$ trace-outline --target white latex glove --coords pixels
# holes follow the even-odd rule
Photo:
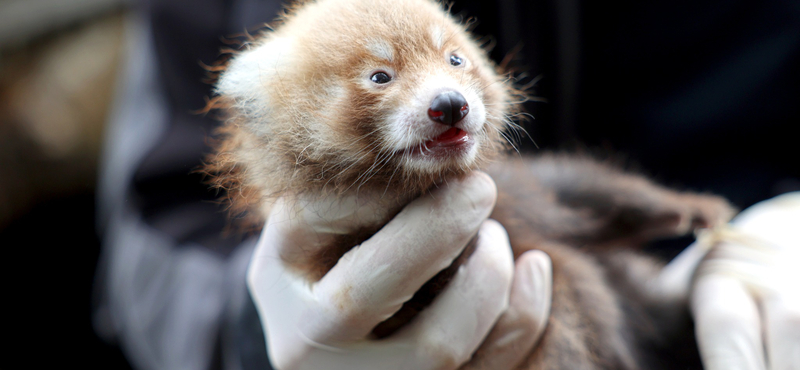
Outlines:
[[[551,278],[549,257],[540,252],[530,252],[518,260],[515,271],[507,235],[499,224],[487,219],[495,201],[496,189],[488,175],[476,173],[460,181],[450,181],[426,196],[413,201],[371,238],[348,252],[319,282],[310,283],[284,263],[312,253],[338,234],[350,232],[360,224],[383,217],[382,197],[363,196],[319,202],[291,203],[281,199],[274,207],[254,253],[248,273],[248,285],[264,325],[270,358],[277,369],[349,369],[450,369],[493,361],[515,365],[531,350],[542,331],[549,312]],[[474,253],[430,306],[397,333],[381,340],[367,339],[372,329],[399,309],[423,284],[457,257],[469,240],[480,228],[480,237]],[[491,330],[491,334],[474,359],[464,366]]]
[[[678,281],[692,275],[690,271],[699,263],[690,293],[690,305],[695,321],[696,335],[705,370],[762,370],[800,370],[800,193],[789,193],[754,205],[735,217],[729,226],[708,231],[666,268],[673,277],[671,286],[682,286]]]

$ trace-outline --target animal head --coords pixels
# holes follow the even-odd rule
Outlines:
[[[222,187],[235,187],[251,204],[291,192],[339,194],[366,186],[396,189],[405,192],[420,192],[449,176],[459,176],[479,167],[503,146],[502,132],[514,107],[510,100],[515,91],[468,32],[445,11],[441,4],[426,0],[319,0],[303,2],[290,9],[276,28],[257,37],[231,59],[219,78],[216,88],[218,105],[224,107],[228,115],[220,146],[210,165]]]

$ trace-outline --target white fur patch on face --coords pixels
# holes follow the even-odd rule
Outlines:
[[[394,49],[391,44],[383,40],[370,40],[367,44],[367,49],[372,55],[390,62],[394,59]]]
[[[442,169],[453,165],[452,163],[448,164],[439,159],[426,156],[403,156],[403,164],[406,168],[421,172],[432,173],[440,172]],[[467,152],[460,157],[456,165],[466,167],[472,166],[477,157],[478,149],[478,145],[472,145]]]
[[[439,26],[435,25],[431,27],[430,32],[431,39],[433,43],[437,49],[442,49],[445,39],[445,33],[444,29]]]

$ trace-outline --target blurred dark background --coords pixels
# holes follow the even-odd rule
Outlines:
[[[545,102],[530,102],[526,109],[536,118],[525,125],[540,149],[525,140],[522,144],[526,151],[566,149],[623,159],[626,164],[670,186],[725,195],[740,207],[800,187],[797,132],[800,113],[800,1],[693,1],[615,2],[553,1],[459,1],[453,5],[453,13],[478,19],[474,33],[491,36],[493,58],[525,73],[519,83],[536,82],[531,92]],[[95,190],[104,130],[124,56],[125,36],[131,14],[142,11],[163,21],[191,27],[165,42],[177,43],[184,58],[172,67],[185,71],[183,84],[194,80],[193,95],[176,103],[187,113],[202,107],[207,92],[199,62],[212,64],[224,36],[234,30],[258,26],[228,14],[207,18],[202,4],[243,2],[239,1],[152,1],[144,8],[118,0],[0,0],[0,238],[7,254],[3,261],[12,344],[6,363],[24,363],[32,367],[76,362],[86,368],[121,369],[129,368],[119,349],[98,339],[91,325],[92,281],[101,246],[95,230]],[[269,21],[274,14],[250,14],[248,18]],[[186,19],[211,20],[210,27],[194,23]]]
[[[92,328],[91,314],[92,281],[101,245],[94,228],[97,170],[105,126],[122,57],[126,7],[121,0],[0,0],[0,243],[3,247],[2,269],[6,290],[4,331],[12,344],[0,368],[40,368],[73,363],[91,369],[127,369],[128,365],[119,349],[98,339]]]

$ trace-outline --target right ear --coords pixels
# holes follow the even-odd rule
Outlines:
[[[290,38],[270,36],[233,57],[225,71],[221,75],[216,86],[216,93],[230,100],[239,113],[253,118],[264,117],[268,112],[271,106],[272,97],[267,93],[278,89],[267,87],[271,84],[280,83],[279,78],[293,62],[292,43]]]

